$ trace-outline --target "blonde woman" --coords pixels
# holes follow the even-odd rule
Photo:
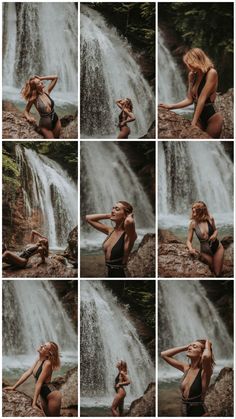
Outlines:
[[[200,256],[203,261],[208,264],[216,276],[216,277],[220,277],[222,272],[224,253],[224,249],[222,245],[218,239],[217,240],[218,231],[217,231],[214,219],[209,213],[206,204],[202,201],[196,201],[192,206],[192,212],[188,230],[187,244],[190,254],[194,255],[199,253],[198,251],[192,247],[193,234],[195,233],[198,238],[200,242]]]
[[[124,404],[124,400],[126,396],[126,392],[124,388],[124,386],[130,385],[130,381],[128,375],[127,367],[127,363],[126,362],[121,360],[121,361],[117,363],[116,367],[118,368],[118,374],[115,380],[115,384],[114,388],[116,392],[116,394],[111,407],[113,417],[114,416],[123,416]]]
[[[38,408],[37,401],[40,394],[41,404],[42,408],[46,416],[52,417],[56,417],[60,416],[61,398],[61,393],[51,384],[52,372],[60,367],[59,349],[56,343],[52,342],[47,342],[39,347],[37,350],[39,354],[39,357],[35,364],[24,373],[16,383],[13,387],[5,387],[4,391],[5,390],[14,390],[28,379],[32,374],[34,377],[36,382],[32,406],[34,408]]]
[[[30,108],[34,105],[38,112],[40,116],[39,127],[41,132],[44,137],[48,139],[59,138],[61,128],[61,124],[59,119],[54,109],[54,102],[49,95],[57,83],[58,77],[55,75],[51,76],[34,76],[29,79],[26,83],[21,92],[22,96],[27,102],[26,109],[25,107],[24,115],[28,122],[32,123],[36,123],[35,119],[30,113]],[[47,88],[43,82],[45,80],[51,80]]]
[[[188,90],[186,99],[178,103],[172,104],[165,104],[161,103],[160,106],[167,109],[178,109],[186,107],[194,103],[195,108],[191,126],[197,126],[208,133],[211,138],[220,138],[223,124],[223,116],[215,108],[214,102],[216,98],[216,93],[218,85],[218,75],[210,58],[199,48],[190,49],[184,56],[183,60],[189,71],[188,76]]]
[[[135,120],[135,117],[133,113],[133,107],[131,99],[127,98],[125,99],[121,99],[116,101],[117,106],[121,109],[121,112],[119,116],[119,126],[120,132],[117,138],[120,139],[128,139],[128,138],[130,134],[130,129],[127,124],[127,123],[131,122]]]
[[[212,344],[209,340],[201,339],[184,346],[172,348],[161,352],[161,356],[168,364],[184,373],[181,381],[182,405],[182,416],[197,417],[208,416],[204,402],[205,395],[209,385],[215,363],[212,348]],[[174,358],[174,356],[184,351],[188,359],[188,363]]]

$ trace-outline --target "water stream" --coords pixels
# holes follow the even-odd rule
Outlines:
[[[120,37],[114,27],[110,27],[100,13],[85,5],[81,4],[80,26],[81,28],[81,138],[116,138],[119,131],[117,127],[118,123],[118,116],[120,111],[115,102],[117,99],[128,97],[132,100],[136,119],[134,123],[130,124],[131,128],[131,137],[138,138],[145,134],[155,118],[155,102],[152,90],[143,76],[139,67],[134,58],[130,47],[125,40]]]

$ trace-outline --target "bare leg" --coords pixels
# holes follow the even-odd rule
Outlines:
[[[210,255],[206,253],[201,253],[200,255],[200,259],[203,260],[201,261],[209,265],[210,268],[213,272],[213,257]]]
[[[124,397],[120,402],[118,406],[119,414],[120,418],[121,417],[123,416],[124,408]]]
[[[41,406],[46,416],[49,416],[48,411],[47,404],[46,400],[41,397],[40,396]]]
[[[2,257],[2,261],[7,263],[11,265],[14,265],[20,267],[25,267],[27,263],[27,259],[19,257],[19,256],[14,253],[9,251],[5,251]]]
[[[222,115],[218,112],[211,117],[209,118],[206,131],[209,135],[213,138],[219,139],[220,137],[223,125],[223,119]]]
[[[53,130],[54,138],[59,138],[61,129],[61,123],[59,119],[58,120],[54,129]]]
[[[214,272],[216,276],[217,277],[221,276],[223,264],[224,253],[224,249],[222,245],[220,245],[220,246],[217,250],[214,256],[213,257],[213,266]]]
[[[54,391],[48,395],[47,400],[47,412],[49,417],[58,417],[60,416],[61,400],[61,395],[60,391]]]
[[[54,137],[54,135],[52,131],[45,128],[41,128],[41,131],[44,137],[44,138],[49,139],[53,139]]]
[[[122,393],[121,395],[117,394],[113,401],[111,409],[112,410],[112,414],[113,416],[117,416],[118,417],[119,415],[117,411],[117,409],[120,404],[124,398],[124,396]]]
[[[126,126],[125,126],[123,127],[122,127],[118,136],[117,139],[128,139],[128,137],[130,133],[130,128]]]

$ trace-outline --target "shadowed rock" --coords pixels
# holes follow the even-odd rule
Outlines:
[[[220,372],[214,384],[210,386],[206,394],[205,403],[207,407],[208,412],[208,416],[219,417],[234,417],[234,409],[233,380],[233,368],[223,368]]]
[[[135,278],[139,277],[142,278],[155,278],[155,256],[156,258],[155,234],[146,234],[143,238],[137,250],[132,253],[129,259],[128,264],[128,270],[131,276]]]
[[[150,383],[145,391],[143,396],[138,399],[134,400],[131,404],[130,408],[126,416],[133,417],[155,417],[155,390],[156,388],[155,383]]]
[[[5,417],[45,417],[43,410],[39,409],[32,408],[32,398],[21,392],[16,390],[14,391],[7,391],[3,389],[2,398],[3,396],[2,403],[2,415]]]

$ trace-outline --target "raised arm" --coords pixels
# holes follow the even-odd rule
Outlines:
[[[117,106],[121,109],[123,110],[125,101],[124,99],[120,99],[116,101]]]
[[[58,80],[58,76],[56,75],[50,75],[48,76],[35,76],[38,77],[41,81],[45,80],[49,80],[51,81],[47,88],[46,88],[49,94],[52,91],[56,84]]]
[[[126,218],[124,224],[124,229],[128,237],[130,237],[134,242],[137,238],[137,233],[136,235],[135,225],[134,216],[133,214],[129,214]]]
[[[187,240],[186,244],[188,248],[190,253],[193,255],[197,255],[199,252],[195,249],[192,247],[193,233],[194,233],[193,222],[194,221],[190,220],[188,230]]]
[[[212,373],[212,353],[211,349],[212,345],[210,341],[206,339],[205,346],[202,357],[202,367],[204,371],[205,369],[206,374],[211,375]]]
[[[206,101],[214,92],[216,88],[218,81],[218,77],[217,73],[215,69],[210,69],[207,75],[205,85],[201,92],[201,93],[197,101],[197,104],[192,123],[193,126],[196,126],[203,109]]]
[[[33,230],[31,231],[30,242],[33,243],[35,238],[36,237],[43,239],[48,240],[47,238],[35,230]]]
[[[28,122],[32,123],[36,123],[36,121],[34,117],[30,114],[30,110],[33,104],[34,104],[34,100],[29,100],[31,101],[28,101],[24,111],[23,114],[25,118],[26,118]]]
[[[35,386],[35,390],[33,399],[32,408],[37,407],[37,400],[39,396],[41,388],[47,377],[51,375],[52,370],[50,361],[45,361],[43,365],[42,371],[37,381]]]
[[[188,345],[185,346],[177,347],[166,350],[161,352],[161,357],[169,364],[175,368],[181,370],[183,373],[188,368],[188,364],[185,363],[174,358],[173,357],[179,353],[187,351]]]
[[[32,375],[33,371],[34,368],[37,362],[37,360],[32,367],[27,370],[27,371],[23,373],[19,380],[16,382],[14,386],[8,386],[3,389],[7,390],[14,390],[22,384]]]
[[[120,124],[121,126],[126,124],[127,122],[131,122],[135,120],[136,119],[133,113],[128,110],[127,108],[123,108],[123,112],[124,111],[126,115],[126,119]]]
[[[85,219],[90,225],[99,231],[105,234],[109,234],[111,230],[111,227],[107,226],[107,225],[100,222],[100,220],[109,219],[111,218],[111,214],[94,214],[90,215],[86,215]]]
[[[117,387],[120,386],[126,386],[130,384],[131,382],[127,374],[122,371],[120,373],[122,380],[123,381],[119,381],[117,385]]]

